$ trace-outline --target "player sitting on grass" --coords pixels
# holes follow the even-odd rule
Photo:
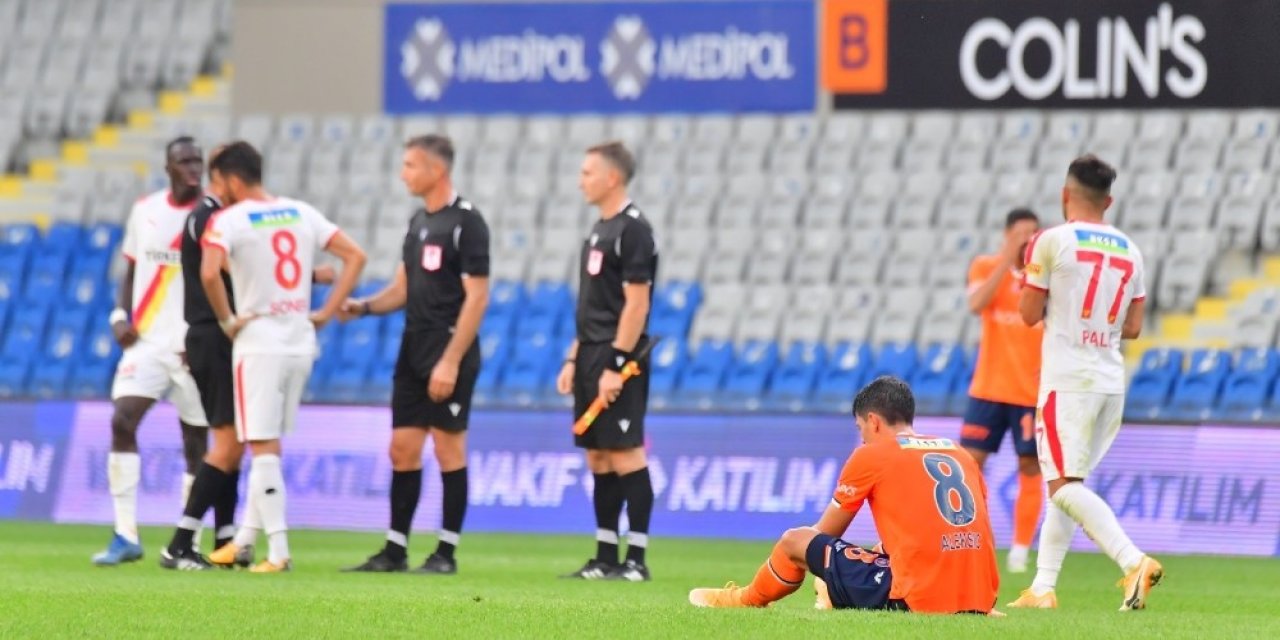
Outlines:
[[[914,397],[907,383],[888,376],[875,379],[857,394],[852,408],[864,444],[855,449],[844,467],[832,501],[815,526],[787,530],[746,588],[730,584],[722,589],[693,589],[688,600],[699,607],[763,607],[800,589],[807,570],[825,582],[831,608],[882,609],[934,613],[993,613],[999,581],[983,476],[971,456],[951,440],[916,434],[912,429],[915,407]],[[886,553],[866,550],[840,539],[865,501],[869,504]],[[819,589],[819,606],[826,604]]]

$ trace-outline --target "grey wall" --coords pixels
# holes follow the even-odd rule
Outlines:
[[[232,108],[236,114],[248,112],[374,113],[381,110],[382,8],[385,0],[233,0],[232,61],[234,65]]]

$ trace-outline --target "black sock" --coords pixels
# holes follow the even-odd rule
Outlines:
[[[408,539],[420,497],[422,484],[422,469],[408,471],[393,471],[390,495],[390,528],[383,552],[394,559],[399,560],[406,558]]]
[[[240,477],[240,471],[238,468],[223,474],[222,480],[218,495],[213,502],[216,549],[232,541],[235,531],[235,511],[238,501],[238,488]]]
[[[600,474],[593,474],[594,486],[593,503],[597,527],[596,537],[597,543],[596,560],[613,565],[618,564],[618,527],[623,504],[623,498],[619,476],[614,472]]]
[[[461,533],[468,501],[468,476],[467,467],[453,471],[441,473],[443,492],[442,524],[436,553],[452,560]]]
[[[649,471],[647,467],[619,477],[622,492],[627,502],[627,511],[630,529],[626,558],[641,564],[645,563],[645,554],[647,546],[650,521],[654,500],[654,494]]]
[[[218,495],[225,473],[206,463],[202,463],[196,472],[187,502],[184,508],[182,521],[175,530],[169,546],[172,551],[191,549],[194,543],[194,536],[201,520]]]

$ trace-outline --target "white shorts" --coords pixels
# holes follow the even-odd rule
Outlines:
[[[241,442],[277,440],[293,430],[305,388],[315,359],[309,356],[269,354],[237,354],[233,357],[237,435]]]
[[[118,364],[112,386],[111,397],[113,401],[125,397],[139,397],[157,400],[166,398],[176,406],[182,423],[194,426],[208,426],[196,383],[179,354],[147,342],[140,341],[124,351]]]
[[[1042,391],[1037,413],[1036,432],[1040,466],[1046,481],[1068,478],[1087,478],[1109,449],[1121,428],[1125,396],[1121,394]]]

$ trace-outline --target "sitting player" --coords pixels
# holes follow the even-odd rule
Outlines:
[[[689,593],[690,603],[702,607],[763,607],[800,589],[807,570],[825,582],[831,607],[898,610],[931,613],[976,613],[1000,615],[993,611],[999,581],[983,476],[971,456],[951,440],[915,434],[911,428],[916,404],[908,384],[893,377],[880,377],[865,386],[854,399],[853,410],[864,444],[853,452],[843,470],[832,502],[815,526],[789,529],[776,544],[771,555],[747,587],[728,586],[722,589],[695,589]],[[865,501],[870,505],[886,553],[866,550],[839,539]],[[820,609],[824,603],[819,589]]]

